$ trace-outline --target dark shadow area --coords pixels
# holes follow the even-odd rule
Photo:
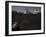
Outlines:
[[[13,27],[15,28],[12,27],[12,31],[25,30],[37,30],[41,29],[41,12],[37,13],[38,14],[33,14],[29,12],[29,14],[24,14],[20,12],[21,13],[17,13],[17,11],[12,11],[12,26],[13,26],[15,22],[17,22],[16,26]]]

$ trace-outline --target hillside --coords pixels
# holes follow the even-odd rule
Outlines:
[[[20,13],[22,12],[18,13],[13,11],[12,14],[12,26],[14,23],[15,22],[19,23],[15,26],[15,28],[11,30],[14,30],[12,31],[19,30],[34,30],[41,29],[41,13],[40,12],[37,14],[31,14],[33,13],[26,14]],[[17,26],[18,27],[16,27],[16,26]]]

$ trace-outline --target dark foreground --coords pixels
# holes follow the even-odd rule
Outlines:
[[[21,30],[37,30],[41,29],[41,13],[35,14],[30,14],[32,13],[28,14],[24,14],[20,13],[12,12],[12,27],[14,25],[14,22],[17,22],[16,26],[13,28],[12,29],[12,31]]]

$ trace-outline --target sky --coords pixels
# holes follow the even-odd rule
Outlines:
[[[29,12],[33,13],[36,13],[41,12],[41,7],[37,7],[25,6],[12,6],[12,11],[22,12],[23,13],[24,12],[25,14],[26,10],[26,8]]]

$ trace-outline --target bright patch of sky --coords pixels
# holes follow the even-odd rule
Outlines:
[[[41,12],[41,7],[33,7],[29,6],[31,7],[27,6],[12,6],[12,11],[23,12],[21,13],[26,12],[27,9],[29,11],[27,12],[35,13],[33,14]]]

